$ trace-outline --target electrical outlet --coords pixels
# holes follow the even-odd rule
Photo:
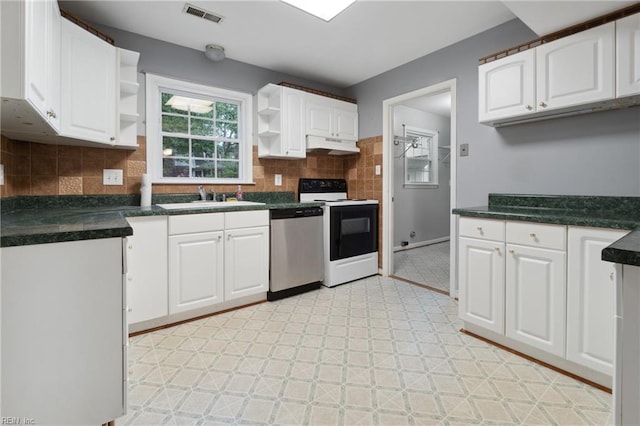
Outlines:
[[[123,169],[103,169],[103,185],[123,185]]]
[[[469,156],[469,144],[467,143],[465,144],[461,144],[460,147],[460,157]]]
[[[381,165],[375,165],[375,174],[376,176],[381,175]]]
[[[275,174],[274,182],[275,186],[282,186],[282,175],[280,174]]]

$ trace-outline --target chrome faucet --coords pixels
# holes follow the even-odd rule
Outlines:
[[[215,203],[217,200],[217,196],[216,192],[214,188],[213,187],[210,191],[212,196],[212,199]]]
[[[206,199],[206,192],[204,188],[205,187],[201,185],[199,186],[198,187],[198,191],[200,199],[200,200],[205,201]]]

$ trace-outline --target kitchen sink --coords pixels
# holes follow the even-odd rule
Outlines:
[[[241,201],[227,201],[223,202],[203,201],[192,201],[194,202],[183,203],[179,203],[157,204],[157,206],[167,210],[182,209],[201,209],[220,208],[220,209],[237,207],[241,206],[264,205],[266,204],[261,202]]]

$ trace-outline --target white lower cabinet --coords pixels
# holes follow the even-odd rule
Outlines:
[[[268,291],[269,257],[269,230],[267,226],[225,231],[224,286],[225,299],[229,300],[263,291]]]
[[[558,356],[564,356],[565,342],[565,318],[566,284],[565,275],[566,255],[562,251],[507,244],[506,272],[505,276],[506,336]]]
[[[269,275],[269,210],[250,211],[169,216],[168,258],[169,284],[169,315],[224,304],[225,309],[232,306],[225,303],[247,296],[252,296],[267,292]]]
[[[462,217],[459,220],[459,315],[467,328],[476,333],[606,386],[611,386],[612,369],[614,354],[615,269],[613,264],[601,260],[601,252],[605,247],[625,235],[629,231]]]
[[[614,264],[601,260],[601,252],[607,246],[626,235],[628,231],[577,227],[569,227],[568,234],[567,319],[567,359],[608,375],[613,375],[614,346],[616,269]]]
[[[459,316],[464,320],[500,334],[504,334],[504,243],[495,241],[461,237],[459,241]]]
[[[223,302],[223,231],[169,236],[169,313],[174,314]]]
[[[127,271],[126,282],[127,287],[128,325],[168,315],[167,274],[166,260],[167,256],[167,216],[147,216],[145,217],[131,217],[127,219],[133,230],[133,235],[127,237],[126,250]]]

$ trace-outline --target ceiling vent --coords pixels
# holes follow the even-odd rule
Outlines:
[[[187,3],[186,2],[182,12],[217,23],[219,23],[222,21],[223,17],[208,11],[203,10],[203,9]]]

